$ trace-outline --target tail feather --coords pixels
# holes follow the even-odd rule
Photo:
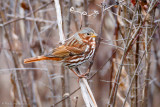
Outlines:
[[[42,56],[39,56],[35,57],[24,59],[24,63],[29,63],[43,60],[53,60],[58,61],[62,60],[62,58],[50,57]]]

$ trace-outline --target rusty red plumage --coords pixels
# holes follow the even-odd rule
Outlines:
[[[89,28],[85,28],[81,30],[73,35],[73,36],[66,40],[64,44],[59,46],[56,48],[54,48],[52,52],[46,55],[39,56],[32,58],[28,58],[24,60],[24,63],[29,63],[42,60],[49,60],[60,61],[64,63],[64,65],[69,67],[69,68],[73,67],[77,66],[76,67],[85,62],[90,58],[92,57],[95,51],[96,43],[95,38],[97,35],[94,31],[93,29]]]

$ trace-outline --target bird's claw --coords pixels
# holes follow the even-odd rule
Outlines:
[[[77,75],[78,77],[78,83],[80,79],[83,78],[87,78],[89,76],[86,76],[90,73],[85,73],[81,75]]]

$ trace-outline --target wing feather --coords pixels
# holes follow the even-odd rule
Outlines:
[[[85,49],[86,46],[84,45],[79,47],[73,46],[75,47],[71,46],[68,46],[63,45],[59,46],[59,47],[54,49],[50,54],[44,56],[51,57],[56,57],[63,58],[75,55],[80,55],[84,53]]]

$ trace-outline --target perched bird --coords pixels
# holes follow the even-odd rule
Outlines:
[[[85,75],[80,75],[75,72],[72,68],[76,67],[85,62],[91,58],[95,52],[96,44],[95,38],[97,35],[94,30],[88,27],[87,27],[75,33],[73,36],[66,40],[64,44],[57,47],[52,50],[52,52],[48,53],[50,54],[35,57],[24,59],[24,63],[29,63],[37,61],[46,60],[50,60],[59,61],[63,62],[64,65],[69,67],[69,69],[73,72],[79,77],[83,77]]]

